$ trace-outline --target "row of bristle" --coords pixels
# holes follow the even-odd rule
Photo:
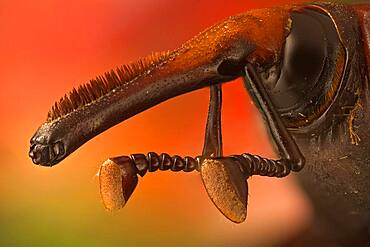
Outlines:
[[[74,89],[63,97],[53,105],[52,109],[48,113],[47,120],[51,121],[61,117],[73,111],[94,101],[115,89],[141,75],[147,71],[152,69],[170,56],[170,52],[164,52],[160,53],[154,53],[151,55],[127,65],[123,65],[115,70],[111,70],[110,72],[106,72],[103,76],[99,76],[87,83],[79,86],[77,89]]]

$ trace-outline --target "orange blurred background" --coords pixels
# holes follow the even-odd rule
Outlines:
[[[36,1],[0,0],[0,72],[1,76],[0,105],[1,122],[0,156],[1,162],[0,171],[0,246],[148,246],[203,246],[207,244],[211,246],[277,246],[302,230],[309,224],[312,214],[308,201],[295,184],[293,175],[283,179],[275,179],[254,177],[249,180],[249,202],[247,222],[239,225],[232,224],[222,216],[208,198],[198,174],[160,172],[149,174],[139,181],[139,185],[124,210],[113,214],[105,211],[100,200],[96,175],[99,167],[108,157],[153,151],[184,155],[197,155],[201,153],[208,102],[208,88],[170,100],[107,131],[86,144],[57,166],[50,168],[35,166],[28,157],[29,139],[37,128],[46,118],[46,114],[52,103],[74,86],[123,63],[129,62],[155,51],[174,49],[207,27],[228,16],[254,8],[271,6],[291,2],[283,0],[259,1],[233,0],[227,1],[159,0],[155,1],[143,0]],[[238,80],[224,86],[223,124],[224,150],[226,154],[248,152],[269,157],[276,157],[257,111]]]

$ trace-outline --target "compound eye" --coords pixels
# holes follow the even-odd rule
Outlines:
[[[311,16],[298,13],[292,13],[293,24],[291,34],[287,38],[283,58],[283,64],[280,77],[276,84],[271,91],[275,98],[274,103],[276,107],[282,110],[286,110],[294,108],[300,104],[302,100],[310,100],[306,98],[317,85],[321,74],[322,73],[327,55],[327,48],[326,35],[320,22]]]
[[[324,13],[309,9],[291,13],[292,25],[292,29],[286,40],[280,67],[280,76],[272,80],[266,79],[265,84],[271,99],[274,105],[286,122],[289,127],[298,127],[309,124],[323,114],[330,105],[339,87],[341,79],[339,75],[344,71],[345,51],[341,43],[334,23],[331,18]]]

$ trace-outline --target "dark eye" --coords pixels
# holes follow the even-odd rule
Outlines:
[[[336,79],[335,75],[338,68],[337,63],[339,56],[343,56],[343,49],[340,43],[338,35],[333,22],[326,14],[312,10],[306,10],[298,12],[291,13],[292,25],[292,29],[286,41],[282,56],[280,77],[272,82],[267,83],[267,88],[274,104],[280,113],[290,118],[300,118],[314,114],[316,114],[317,108],[326,103],[322,101],[330,99],[326,95],[332,89]]]
[[[294,23],[292,32],[287,39],[285,47],[283,65],[280,78],[275,86],[272,90],[273,93],[279,95],[279,100],[275,102],[277,107],[282,109],[294,107],[301,100],[306,97],[307,93],[314,88],[317,83],[323,68],[327,54],[327,50],[326,37],[321,25],[318,21],[309,16],[302,17],[302,14],[293,14]]]

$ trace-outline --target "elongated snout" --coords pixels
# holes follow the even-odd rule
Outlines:
[[[36,164],[50,166],[58,163],[79,147],[97,135],[115,125],[145,110],[173,97],[214,84],[230,81],[242,75],[247,62],[258,63],[271,62],[279,53],[286,35],[288,23],[287,10],[279,8],[274,11],[255,11],[228,18],[224,21],[210,28],[184,44],[178,49],[156,59],[148,58],[141,60],[130,66],[124,66],[108,73],[73,91],[55,104],[47,121],[38,130],[32,138],[29,155]],[[274,33],[268,32],[274,29]]]

